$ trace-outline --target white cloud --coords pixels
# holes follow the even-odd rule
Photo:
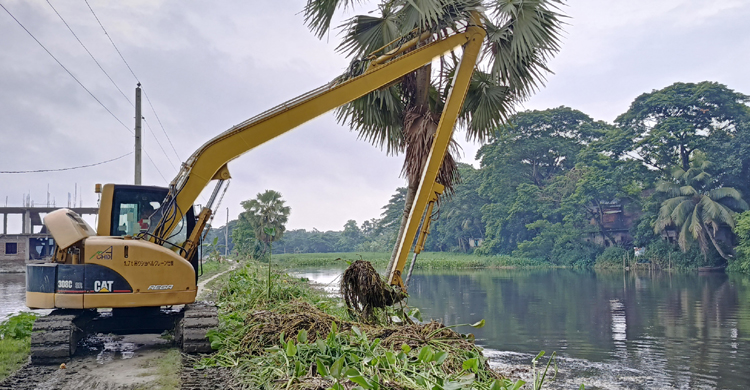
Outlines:
[[[303,0],[264,2],[173,2],[144,0],[135,2],[89,2],[141,81],[182,160],[217,133],[282,102],[327,82],[344,70],[348,61],[335,51],[338,40],[335,30],[327,39],[318,40],[303,26]],[[570,15],[560,54],[549,64],[554,72],[546,86],[524,106],[538,110],[567,104],[598,119],[613,120],[639,94],[680,81],[715,80],[741,92],[750,93],[750,87],[743,64],[748,63],[750,41],[743,26],[750,15],[750,5],[743,1],[701,2],[690,0],[647,1],[573,0],[561,10]],[[377,216],[396,188],[404,183],[400,176],[401,157],[389,157],[340,125],[330,113],[233,161],[230,166],[234,179],[222,208],[229,206],[234,217],[240,210],[239,203],[266,189],[279,190],[292,208],[290,228],[340,229],[349,218],[360,222]],[[132,137],[52,60],[7,14],[0,12],[0,136],[0,170],[53,168],[87,164],[112,158],[132,150]],[[91,60],[46,2],[4,1],[4,5],[121,120],[132,128],[133,109]],[[132,156],[120,161],[92,168],[55,174],[0,175],[0,199],[7,196],[11,205],[19,204],[23,193],[31,192],[36,204],[46,202],[47,183],[58,205],[64,205],[76,182],[84,191],[84,204],[95,205],[94,183],[132,183]],[[84,3],[53,1],[54,5],[131,100],[135,82]],[[144,145],[168,181],[176,173],[153,138],[158,139],[173,162],[177,159],[144,98],[144,113],[153,133],[147,127]],[[144,183],[157,185],[166,184],[149,160],[144,157]],[[466,144],[459,133],[467,161],[472,161],[478,145]],[[214,223],[223,225],[225,213],[221,210]]]

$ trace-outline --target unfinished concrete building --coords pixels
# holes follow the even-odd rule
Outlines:
[[[47,231],[42,220],[42,216],[59,208],[56,207],[0,207],[0,214],[2,214],[3,224],[2,234],[0,236],[0,272],[24,272],[26,262],[36,260],[42,260],[51,256],[54,251],[54,241]],[[8,218],[12,215],[21,215],[21,233],[8,234]],[[80,215],[94,215],[98,214],[98,208],[81,208],[70,208]]]

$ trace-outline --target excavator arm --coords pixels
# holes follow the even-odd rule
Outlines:
[[[477,16],[464,32],[442,38],[403,54],[406,50],[414,46],[430,35],[425,34],[408,42],[391,52],[370,60],[369,68],[361,75],[340,83],[332,82],[273,108],[233,127],[212,139],[196,150],[182,166],[178,175],[170,184],[168,194],[162,206],[162,215],[154,233],[154,239],[162,240],[169,236],[179,219],[174,217],[190,207],[211,180],[223,181],[230,178],[227,163],[252,149],[281,135],[314,118],[387,85],[454,49],[463,46],[463,56],[442,115],[418,193],[399,252],[399,261],[395,263],[390,283],[404,287],[400,277],[422,214],[434,190],[436,173],[442,162],[458,115],[464,99],[485,33]],[[185,244],[186,255],[194,253],[199,237],[210,215],[210,210],[205,209],[200,214],[193,234]]]

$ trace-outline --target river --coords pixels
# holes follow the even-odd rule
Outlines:
[[[745,389],[750,387],[750,276],[720,274],[576,271],[575,270],[541,270],[415,271],[410,288],[409,306],[420,308],[424,319],[438,319],[446,325],[476,322],[484,318],[487,324],[483,329],[459,328],[461,332],[475,334],[477,343],[483,347],[492,365],[506,372],[529,367],[532,358],[540,351],[557,352],[559,372],[555,380],[545,384],[544,389],[571,389],[583,384],[589,389]],[[24,274],[0,274],[0,320],[24,308]],[[295,274],[335,288],[341,269],[295,270]]]
[[[576,270],[541,270],[415,271],[409,290],[409,305],[420,308],[424,319],[436,319],[448,324],[473,323],[485,318],[486,325],[483,329],[459,328],[461,332],[475,334],[477,344],[483,346],[492,365],[506,372],[519,367],[529,367],[532,358],[540,351],[557,352],[559,373],[556,379],[545,384],[544,388],[572,389],[585,383],[586,389],[747,389],[750,385],[750,277],[722,274],[574,271]],[[332,282],[342,270],[307,270],[295,273],[321,283]]]

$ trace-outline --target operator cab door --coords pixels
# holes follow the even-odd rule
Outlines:
[[[155,228],[161,217],[161,208],[169,190],[161,187],[125,185],[114,185],[112,196],[110,235],[115,236],[135,235],[141,233],[153,233]],[[164,246],[169,249],[175,249],[174,244],[182,248],[196,224],[193,208],[186,210],[177,210],[176,225]],[[199,253],[197,251],[193,259],[188,259],[194,269],[197,282]]]
[[[111,227],[110,236],[132,236],[142,233],[152,233],[161,216],[160,208],[168,192],[167,188],[139,186],[115,185],[112,204]],[[193,208],[184,211],[178,210],[176,226],[167,240],[172,244],[182,247],[187,239],[195,224]],[[170,244],[165,244],[165,247],[172,248]]]

